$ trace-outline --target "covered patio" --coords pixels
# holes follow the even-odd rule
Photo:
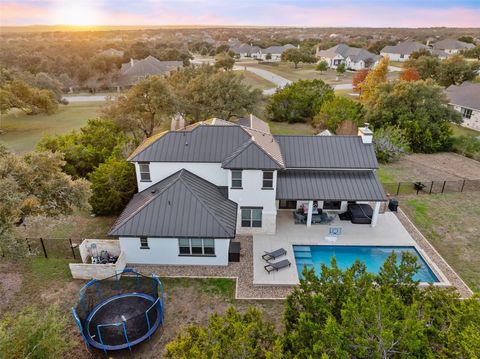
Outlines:
[[[292,245],[365,245],[388,246],[414,246],[443,283],[444,277],[438,268],[417,244],[393,212],[388,212],[377,215],[380,217],[377,224],[374,228],[368,225],[360,225],[345,221],[341,221],[337,214],[329,225],[320,225],[308,226],[295,224],[290,211],[279,211],[277,215],[277,229],[275,235],[253,235],[253,285],[294,285],[299,283],[297,269]],[[288,253],[279,259],[288,259],[292,266],[268,273],[264,268],[267,262],[261,258],[264,253],[273,251],[283,247]],[[334,243],[326,240],[332,227],[341,228],[341,234]]]

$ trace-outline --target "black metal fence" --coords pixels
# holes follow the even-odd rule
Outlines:
[[[17,241],[24,241],[28,256],[51,258],[80,259],[79,245],[83,239],[63,238],[45,238],[39,237],[37,238],[27,237],[25,238],[18,238]],[[16,254],[14,253],[7,253],[0,250],[0,255],[4,257]]]
[[[408,194],[433,194],[446,193],[463,192],[480,191],[480,179],[470,180],[465,179],[461,180],[449,180],[427,181],[382,183],[387,194],[393,195]]]

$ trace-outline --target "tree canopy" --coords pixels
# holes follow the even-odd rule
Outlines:
[[[11,80],[0,85],[0,113],[6,113],[15,108],[16,108],[28,114],[35,114],[39,113],[50,114],[54,113],[57,109],[58,105],[55,94],[51,91],[46,89],[39,89],[28,85],[24,82],[19,80]]]
[[[231,56],[226,52],[223,52],[215,56],[215,66],[218,68],[224,69],[226,71],[230,70],[233,68],[235,61],[233,57]]]
[[[389,57],[383,57],[375,67],[369,71],[364,80],[358,86],[360,89],[360,97],[364,102],[368,103],[374,97],[374,93],[377,87],[381,84],[387,82],[388,69],[389,63]]]
[[[334,94],[332,87],[331,87],[321,80],[300,80],[286,86],[282,89],[278,90],[270,99],[266,107],[266,111],[270,119],[274,121],[291,123],[296,122],[310,122],[317,113],[324,102],[333,98]]]
[[[345,97],[336,96],[332,99],[324,102],[321,106],[319,111],[312,121],[313,124],[321,129],[327,129],[335,133],[336,133],[338,126],[344,121],[350,120],[357,126],[363,123],[363,108],[362,104],[358,102]]]
[[[309,53],[306,51],[302,49],[295,48],[291,48],[286,50],[281,54],[281,61],[292,62],[294,65],[297,69],[300,62],[311,63],[315,62],[315,58]]]

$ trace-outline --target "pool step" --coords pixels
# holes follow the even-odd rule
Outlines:
[[[310,258],[311,260],[312,256],[312,255],[310,251],[308,252],[304,251],[298,252],[296,250],[294,254],[295,258]]]
[[[296,261],[297,268],[299,265],[302,268],[305,264],[308,267],[313,266],[314,264],[312,260],[307,258],[297,258]]]

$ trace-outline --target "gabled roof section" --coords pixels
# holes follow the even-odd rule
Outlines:
[[[475,110],[480,111],[480,84],[469,82],[465,82],[460,85],[452,85],[448,87],[445,91],[449,99],[449,103],[463,107]]]
[[[381,51],[381,53],[405,54],[410,54],[414,52],[418,51],[422,49],[428,49],[428,47],[418,42],[406,41],[393,46],[385,46]]]
[[[116,236],[141,236],[171,238],[184,237],[211,238],[231,238],[235,237],[237,210],[237,204],[224,196],[222,189],[184,169],[182,169],[164,180],[135,195],[115,223],[109,234]]]
[[[437,42],[433,44],[433,48],[439,50],[451,50],[455,49],[459,50],[464,49],[469,49],[474,47],[476,46],[470,43],[466,43],[455,39],[445,39]]]
[[[267,169],[275,170],[281,168],[279,164],[275,161],[252,139],[244,143],[228,156],[225,159],[222,163],[222,168],[235,169],[262,169],[269,170]]]
[[[363,143],[360,136],[292,136],[274,136],[278,142],[284,157],[285,165],[287,169],[373,169],[378,168],[378,164],[373,145]]]
[[[251,128],[243,128],[251,137],[253,142],[255,142],[269,157],[275,161],[280,168],[284,168],[284,161],[280,146],[273,135],[262,131]]]
[[[147,138],[137,147],[127,159],[127,161],[129,161],[136,156],[145,149],[159,139],[159,138],[168,133],[168,131],[164,131],[159,133],[158,133]]]

